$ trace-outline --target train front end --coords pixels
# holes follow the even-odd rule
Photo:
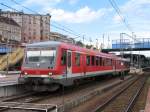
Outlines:
[[[56,66],[57,54],[57,46],[52,46],[54,45],[48,46],[39,46],[42,44],[37,44],[33,45],[31,44],[26,46],[25,54],[23,64],[21,68],[21,74],[19,79],[19,83],[24,83],[29,90],[29,88],[36,91],[53,91],[59,88],[59,85],[54,83],[52,76],[56,74],[57,74]]]

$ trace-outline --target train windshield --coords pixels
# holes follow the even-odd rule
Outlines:
[[[26,62],[29,63],[49,63],[50,65],[54,65],[56,54],[56,48],[28,48],[26,54]]]

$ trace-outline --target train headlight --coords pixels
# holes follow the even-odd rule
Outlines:
[[[50,72],[47,74],[50,76],[53,74]]]
[[[27,75],[29,73],[26,72],[23,74]]]

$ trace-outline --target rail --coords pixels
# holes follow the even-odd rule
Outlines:
[[[40,112],[48,112],[53,111],[54,112],[55,109],[55,112],[57,112],[57,105],[51,104],[40,104],[28,103],[24,103],[10,102],[2,102],[4,103],[0,103],[0,111],[4,111],[10,109],[23,110],[27,110],[25,111],[30,110]]]
[[[129,102],[129,103],[125,109],[124,112],[130,112],[137,98],[141,92],[143,87],[144,87],[146,81],[146,77],[145,79],[140,87],[135,94],[131,99]]]
[[[115,94],[102,104],[97,106],[92,112],[97,112],[102,110],[109,104],[113,101],[120,95],[125,91],[131,86],[138,80],[140,79],[137,79],[135,80],[129,84],[125,87],[120,90],[120,91]],[[131,108],[136,98],[144,85],[145,80],[142,85],[136,93],[136,95],[134,95],[133,99],[132,99],[124,111],[125,112],[129,112],[129,111]]]
[[[26,99],[26,97],[32,96],[30,95],[36,96],[36,94],[40,94],[41,93],[32,92],[30,93],[26,93],[26,94],[14,97],[5,99],[0,102],[0,111],[4,111],[12,109],[23,110],[31,110],[39,112],[51,112],[51,110],[55,110],[52,112],[57,112],[57,105],[51,104],[36,104],[32,102],[36,102],[41,100],[46,99],[52,96],[52,94],[49,95],[48,93],[47,96],[43,95],[42,97],[38,96],[34,98],[30,98]],[[14,102],[14,100],[19,100],[17,99],[22,99],[21,101]],[[24,101],[22,98],[25,98]]]

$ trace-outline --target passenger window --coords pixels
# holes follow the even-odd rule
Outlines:
[[[99,65],[102,66],[102,59],[103,58],[99,57]]]
[[[62,65],[66,65],[66,58],[67,54],[66,50],[62,50],[61,63]]]
[[[111,58],[110,62],[110,66],[112,66],[112,62],[113,62]]]
[[[75,55],[75,64],[78,66],[80,66],[80,55],[81,54],[77,53]]]
[[[92,56],[92,66],[96,65],[95,64],[95,56]]]
[[[86,65],[88,65],[89,67],[90,63],[90,56],[86,56]]]
[[[99,57],[96,57],[96,66],[100,65],[99,64]]]
[[[111,59],[107,59],[107,66],[111,66],[112,64],[112,60]]]
[[[109,66],[110,64],[110,59],[108,58],[106,58],[106,66]]]
[[[105,58],[102,58],[102,65],[105,66]]]

